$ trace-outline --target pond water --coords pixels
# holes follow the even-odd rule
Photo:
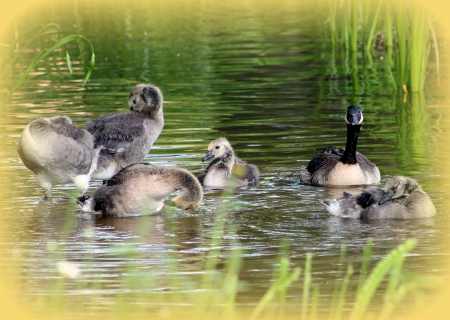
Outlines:
[[[319,286],[322,297],[330,296],[335,286],[341,245],[347,244],[347,260],[358,269],[367,240],[373,239],[373,264],[407,238],[417,238],[418,245],[405,261],[406,271],[448,278],[448,248],[445,244],[449,231],[448,206],[443,202],[450,185],[443,170],[443,161],[449,154],[444,147],[449,126],[446,114],[450,97],[431,80],[426,93],[405,95],[393,93],[383,51],[376,53],[371,63],[364,55],[335,52],[324,44],[318,15],[307,6],[292,3],[278,6],[270,3],[204,6],[200,4],[180,3],[175,11],[162,3],[144,11],[136,4],[111,4],[105,12],[98,1],[90,5],[75,2],[62,8],[54,2],[38,15],[28,10],[17,22],[19,33],[42,23],[55,22],[65,31],[85,35],[95,46],[96,65],[88,85],[81,87],[84,68],[77,60],[77,48],[69,46],[74,66],[74,75],[69,75],[63,53],[53,55],[38,67],[35,75],[46,73],[21,87],[5,110],[1,157],[8,187],[3,191],[6,198],[1,220],[7,233],[2,245],[6,253],[0,260],[2,269],[9,269],[11,258],[24,257],[23,270],[17,276],[17,285],[25,297],[50,294],[49,281],[55,278],[56,262],[62,258],[80,265],[83,279],[98,282],[97,290],[88,292],[74,289],[67,295],[87,294],[92,299],[112,297],[120,290],[117,278],[131,267],[138,274],[165,275],[173,259],[179,264],[179,271],[194,280],[201,276],[213,236],[213,226],[219,218],[226,228],[219,257],[224,259],[235,247],[244,250],[238,303],[255,303],[267,289],[283,242],[292,266],[303,266],[307,252],[313,253],[313,286]],[[259,167],[262,179],[257,187],[244,187],[223,199],[219,191],[206,189],[203,204],[196,213],[190,214],[178,209],[168,200],[161,215],[125,219],[95,218],[80,214],[73,200],[75,194],[73,185],[55,186],[53,203],[42,201],[43,193],[31,172],[24,167],[16,151],[17,142],[25,125],[37,118],[66,114],[81,128],[89,120],[110,112],[126,110],[128,94],[136,83],[152,83],[161,88],[165,98],[164,108],[165,128],[145,161],[164,166],[179,166],[198,175],[206,166],[201,160],[210,141],[221,136],[227,137],[239,157]],[[357,148],[381,169],[382,185],[392,176],[400,174],[416,178],[435,203],[437,214],[435,218],[412,221],[369,221],[347,220],[329,216],[321,201],[341,195],[344,189],[300,185],[297,171],[323,146],[345,147],[346,128],[343,114],[351,103],[360,105],[365,116]],[[26,68],[29,57],[51,40],[43,40],[14,65],[15,78]],[[300,301],[301,284],[298,280],[287,294],[292,301]],[[134,245],[135,255],[120,255],[120,248]],[[90,53],[86,43],[80,42],[83,60],[88,61]],[[227,204],[226,215],[217,216],[222,199]],[[102,183],[93,180],[89,193]],[[350,192],[358,192],[361,188],[346,188]],[[165,282],[160,289],[171,287]]]

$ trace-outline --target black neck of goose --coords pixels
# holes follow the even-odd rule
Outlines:
[[[357,163],[356,154],[356,150],[357,142],[361,126],[362,125],[353,125],[347,124],[347,139],[345,151],[339,161],[345,164],[355,164]]]

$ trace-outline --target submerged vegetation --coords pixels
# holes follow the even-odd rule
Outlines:
[[[342,48],[351,52],[361,51],[364,55],[369,56],[376,50],[384,52],[385,60],[391,73],[394,89],[401,89],[405,91],[418,92],[424,89],[426,77],[432,65],[430,52],[434,51],[434,61],[438,82],[439,80],[439,46],[435,23],[428,11],[416,4],[401,0],[393,2],[388,0],[376,1],[369,0],[365,1],[351,0],[320,0],[323,31],[325,40],[333,49]]]
[[[5,81],[5,77],[14,66],[23,56],[33,42],[38,39],[45,38],[50,38],[52,41],[56,35],[56,40],[42,49],[38,50],[38,53],[31,62],[20,77],[8,90],[6,96],[6,101],[9,101],[16,90],[31,78],[30,73],[46,58],[53,52],[63,47],[65,54],[68,70],[72,76],[73,72],[72,61],[66,44],[73,44],[78,48],[81,56],[81,47],[77,44],[76,40],[80,39],[84,40],[89,44],[91,52],[91,56],[88,68],[82,86],[84,86],[90,77],[95,65],[95,57],[93,45],[87,38],[82,35],[76,34],[65,35],[58,24],[50,23],[46,25],[35,27],[19,35],[16,29],[15,40],[11,43],[5,46],[4,52],[0,52],[0,66],[3,68],[0,71],[0,81]],[[42,74],[36,75],[41,76]]]

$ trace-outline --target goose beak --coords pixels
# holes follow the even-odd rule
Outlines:
[[[353,125],[354,125],[358,124],[359,120],[356,114],[351,114],[349,118],[350,118],[349,121],[350,119],[349,123]]]
[[[379,201],[378,204],[381,205],[386,202],[392,199],[391,198],[387,193],[384,193],[384,194]]]
[[[212,158],[214,158],[214,156],[209,150],[203,158],[202,161],[203,162]]]

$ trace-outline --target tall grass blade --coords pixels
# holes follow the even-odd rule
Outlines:
[[[343,281],[342,287],[340,291],[336,309],[337,311],[334,315],[334,319],[340,320],[342,316],[342,312],[345,304],[345,297],[350,280],[350,278],[353,274],[354,271],[352,266],[350,265],[349,264],[346,275]]]
[[[376,27],[378,23],[378,19],[379,13],[381,9],[383,2],[384,1],[379,1],[373,20],[371,26],[369,33],[367,37],[365,48],[366,51],[370,51],[373,46],[375,38],[375,33]],[[368,20],[368,16],[367,14],[367,18]],[[368,9],[367,12],[365,13],[368,13]]]
[[[250,320],[259,319],[262,312],[265,307],[276,297],[277,293],[283,292],[295,281],[299,278],[300,274],[300,268],[296,268],[289,274],[288,268],[290,263],[288,258],[282,257],[280,261],[280,275],[279,279],[273,282],[271,286],[265,294],[260,300],[255,308],[252,313]]]
[[[312,320],[316,320],[317,318],[318,307],[319,301],[319,288],[317,285],[314,289],[313,294],[313,299],[311,307],[311,311],[309,319]]]
[[[338,271],[337,271],[335,288],[334,289],[331,303],[330,308],[330,312],[329,317],[330,319],[334,319],[334,315],[337,311],[338,313],[337,306],[338,298],[339,294],[340,282],[339,284],[338,280],[342,279],[342,272],[345,256],[346,249],[346,245],[342,243],[340,253]]]
[[[404,254],[412,250],[416,244],[416,240],[410,239],[403,244],[394,249],[384,258],[380,261],[372,271],[367,280],[355,298],[355,302],[350,315],[350,320],[361,319],[365,312],[370,301],[379,285],[393,265],[401,259]]]
[[[439,45],[437,40],[436,31],[433,23],[430,18],[429,25],[429,27],[433,42],[434,51],[435,51],[436,66],[437,78],[439,84],[440,82],[440,66],[439,49]]]
[[[71,75],[73,74],[73,70],[71,61],[70,56],[67,50],[66,52],[66,60],[69,71]]]
[[[301,319],[305,320],[307,319],[308,307],[309,294],[311,281],[311,272],[312,254],[308,253],[306,257],[304,276],[303,288],[302,305]]]
[[[372,249],[373,241],[372,239],[368,239],[367,245],[365,247],[363,251],[363,256],[358,285],[356,294],[358,295],[366,279],[369,267],[370,261],[372,254]]]

